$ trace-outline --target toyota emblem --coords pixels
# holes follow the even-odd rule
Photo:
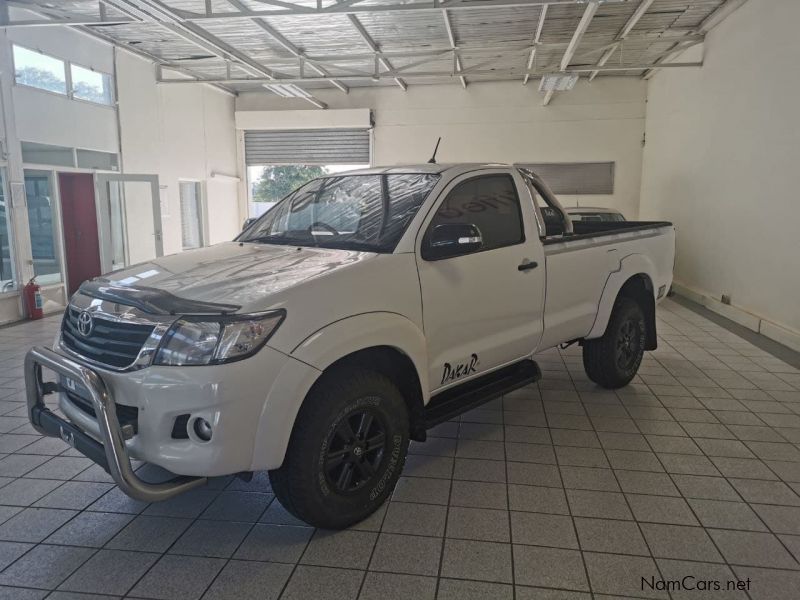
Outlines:
[[[79,314],[77,321],[77,329],[80,335],[84,337],[88,337],[91,333],[93,329],[93,317],[88,311],[84,311]]]

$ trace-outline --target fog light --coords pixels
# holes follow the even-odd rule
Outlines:
[[[202,418],[198,418],[194,420],[194,431],[198,438],[203,441],[209,441],[212,437],[212,428],[210,423],[206,420]]]

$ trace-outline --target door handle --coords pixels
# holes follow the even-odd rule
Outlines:
[[[518,265],[518,270],[521,271],[526,271],[534,269],[538,267],[538,263],[534,261],[530,261],[528,262],[523,262],[522,264]]]

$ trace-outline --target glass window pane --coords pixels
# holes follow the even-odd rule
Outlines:
[[[118,158],[116,154],[97,151],[76,149],[77,159],[77,166],[80,168],[97,169],[101,170],[118,171]]]
[[[72,148],[67,147],[28,142],[23,141],[21,144],[23,162],[29,164],[50,165],[75,167]]]
[[[199,248],[202,244],[201,224],[200,185],[196,182],[180,182],[179,187],[181,210],[181,218],[182,240],[183,249]]]
[[[14,45],[13,50],[16,83],[30,86],[62,94],[67,92],[66,86],[65,63],[59,59]]]
[[[15,277],[12,250],[11,225],[9,212],[7,206],[6,187],[6,179],[4,170],[0,169],[0,291],[5,292],[9,291],[15,288]]]
[[[72,89],[75,98],[108,105],[112,104],[111,79],[109,75],[72,64],[71,67]]]
[[[43,284],[61,282],[61,273],[56,238],[56,215],[50,175],[49,172],[25,170],[25,183],[29,225],[34,271],[38,283]]]
[[[455,187],[444,200],[437,211],[431,226],[448,223],[474,224],[480,231],[483,238],[483,251],[521,243],[524,239],[519,201],[513,179],[506,175],[488,175],[468,180]]]

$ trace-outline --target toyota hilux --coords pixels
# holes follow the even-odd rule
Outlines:
[[[580,343],[587,377],[603,388],[622,388],[635,377],[645,351],[656,348],[656,305],[671,285],[675,231],[669,222],[572,221],[543,180],[530,170],[497,164],[425,165],[379,168],[323,176],[300,187],[247,227],[234,241],[166,256],[85,282],[69,301],[55,346],[29,350],[25,368],[29,417],[37,432],[61,438],[107,470],[125,494],[144,501],[159,501],[204,484],[209,477],[268,470],[273,492],[288,511],[316,527],[344,528],[366,517],[386,501],[401,473],[410,440],[425,441],[427,430],[483,403],[533,383],[542,375],[533,355],[562,344]],[[176,476],[160,484],[146,481],[133,469],[132,460],[158,465]],[[44,401],[50,393],[57,399],[58,409]]]

